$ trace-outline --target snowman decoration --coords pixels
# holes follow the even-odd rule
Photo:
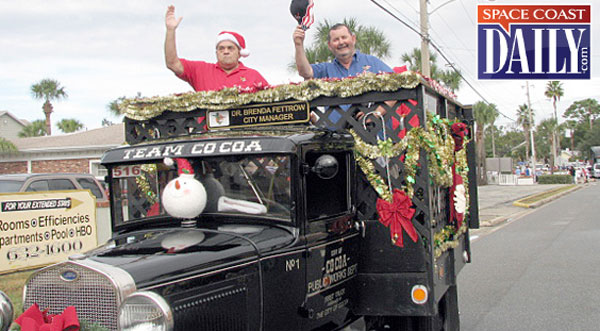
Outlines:
[[[162,194],[162,203],[165,210],[171,216],[182,219],[182,227],[195,227],[196,223],[195,218],[202,213],[206,205],[207,199],[207,193],[201,182],[194,178],[194,171],[188,159],[178,158],[173,159],[168,157],[163,161],[166,165],[171,166],[176,162],[179,176],[168,183]]]

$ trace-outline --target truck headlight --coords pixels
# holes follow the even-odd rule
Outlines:
[[[0,291],[0,331],[4,331],[8,330],[12,322],[13,314],[13,306],[8,296],[2,291]]]
[[[126,298],[120,306],[118,319],[119,325],[119,330],[128,331],[140,330],[153,331],[171,331],[173,328],[173,315],[171,309],[166,301],[159,295],[153,292],[147,291],[140,291],[132,294]]]

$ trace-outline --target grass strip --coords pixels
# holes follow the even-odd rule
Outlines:
[[[547,191],[536,194],[517,201],[516,200],[515,204],[530,205],[548,198],[559,194],[567,191],[572,189],[577,186],[575,185],[566,185],[568,186],[564,186],[560,187]]]

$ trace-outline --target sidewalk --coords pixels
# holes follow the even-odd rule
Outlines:
[[[568,186],[567,184],[549,184],[547,185],[535,184],[533,185],[486,185],[478,187],[479,205],[479,211],[480,227],[491,227],[512,217],[515,217],[522,213],[526,212],[530,209],[513,205],[513,203],[520,199],[561,187]],[[548,202],[557,197],[573,191],[571,190],[545,200],[540,203],[542,204]],[[574,190],[581,188],[586,184],[579,184]]]

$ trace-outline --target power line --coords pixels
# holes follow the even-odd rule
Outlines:
[[[466,79],[463,75],[455,66],[453,62],[448,59],[448,58],[434,42],[429,37],[429,43],[444,59],[448,64],[463,80],[467,84],[485,103],[490,104],[490,102],[472,85],[470,81]],[[375,0],[371,0],[374,4],[407,27],[412,31],[419,35],[421,38],[425,38],[421,33],[386,8],[384,7]],[[510,117],[499,111],[498,111],[500,115],[512,121],[516,121]]]
[[[471,16],[468,12],[462,0],[459,0],[460,3],[466,15],[469,19],[472,24],[472,26],[476,26],[475,22],[472,20]]]
[[[392,13],[384,7],[374,0],[371,0],[371,1],[394,18],[400,22],[408,28],[423,38],[423,36],[419,31],[414,28],[409,24],[404,21]]]

